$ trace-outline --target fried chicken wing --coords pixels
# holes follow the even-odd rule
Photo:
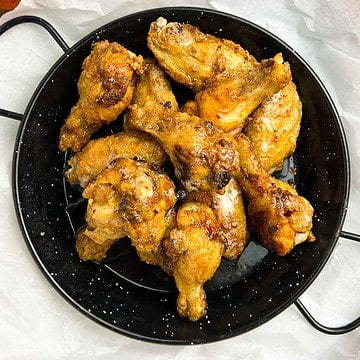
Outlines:
[[[204,316],[206,312],[206,296],[202,285],[213,276],[220,263],[223,250],[223,241],[219,235],[219,229],[216,217],[210,208],[206,205],[194,202],[187,202],[181,206],[177,213],[176,222],[176,227],[170,231],[169,236],[165,238],[162,243],[163,253],[168,266],[172,270],[179,293],[177,300],[177,310],[180,315],[195,321]]]
[[[252,143],[255,156],[265,170],[271,173],[282,168],[283,160],[295,150],[297,138],[299,134],[302,111],[302,105],[294,83],[290,82],[289,84],[269,98],[266,98],[256,110],[251,114],[243,131]]]
[[[282,54],[278,53],[273,59],[263,60],[260,65],[251,70],[245,76],[234,76],[205,89],[196,94],[195,99],[198,105],[199,116],[204,119],[213,122],[216,127],[227,132],[231,131],[235,129],[241,130],[245,123],[246,118],[255,110],[264,99],[271,96],[276,92],[282,89],[291,79],[291,73],[289,64],[283,62]]]
[[[70,149],[76,152],[80,150],[89,140],[92,134],[96,132],[103,124],[109,123],[117,119],[120,114],[130,103],[134,91],[136,74],[140,74],[142,70],[142,57],[134,54],[115,42],[109,42],[105,40],[94,44],[91,54],[85,59],[82,65],[82,71],[78,83],[79,99],[77,103],[71,110],[70,114],[61,129],[59,149],[63,151]]]
[[[201,32],[197,27],[187,24],[183,24],[176,22],[167,23],[167,20],[163,18],[158,18],[155,22],[151,23],[147,39],[148,47],[153,53],[159,63],[174,80],[186,86],[191,88],[196,92],[214,82],[219,82],[232,76],[237,75],[241,76],[249,71],[257,63],[256,59],[240,46],[229,40],[223,39]]]
[[[282,54],[278,54],[272,59],[264,60],[260,63],[238,44],[203,33],[197,28],[191,25],[174,22],[168,23],[164,18],[160,18],[151,24],[148,36],[148,46],[152,51],[159,63],[173,79],[193,89],[196,94],[199,116],[211,122],[220,129],[228,132],[237,129],[241,130],[247,117],[260,104],[262,100],[283,88],[291,80],[291,73],[289,64],[283,62]]]
[[[129,130],[105,137],[90,141],[81,151],[72,156],[68,162],[70,167],[65,174],[67,181],[72,185],[80,184],[84,189],[90,181],[95,179],[98,174],[115,160],[119,158],[125,158],[145,161],[152,165],[161,166],[165,163],[168,157],[162,148],[156,140],[146,133],[135,130]]]
[[[176,202],[175,187],[173,183],[166,174],[154,167],[144,162],[126,159],[118,159],[113,167],[102,171],[95,180],[86,187],[83,193],[83,197],[89,200],[86,215],[87,226],[83,234],[99,244],[126,236],[130,238],[132,244],[136,249],[141,260],[154,264],[158,264],[158,248],[167,228],[167,214]]]
[[[248,209],[249,219],[253,228],[259,235],[261,241],[268,247],[272,249],[279,255],[285,255],[290,252],[295,245],[306,240],[311,241],[316,240],[311,232],[312,224],[313,209],[308,201],[297,193],[291,186],[271,177],[261,166],[257,160],[252,150],[250,142],[244,134],[238,137],[240,161],[240,170],[238,175],[238,179],[244,194],[249,202]]]
[[[177,111],[167,105],[173,95],[169,84],[166,80],[164,72],[157,66],[147,66],[136,89],[134,97],[138,102],[131,105],[127,120],[130,125],[154,136],[159,142],[169,156],[175,168],[175,173],[188,191],[199,189],[199,190],[220,189],[228,183],[232,172],[236,171],[238,167],[236,152],[236,140],[231,136],[226,134],[215,128],[211,122]],[[155,76],[157,84],[162,83],[163,94],[161,104],[156,95],[151,95],[153,86],[160,86],[153,83]],[[140,94],[145,94],[145,102]]]
[[[148,58],[144,60],[144,67],[143,76],[141,76],[141,85],[137,87],[132,100],[132,103],[135,103],[143,107],[149,102],[155,102],[163,106],[168,109],[178,110],[178,104],[169,82],[164,71],[160,69],[156,62],[154,58]]]
[[[175,174],[182,182],[187,191],[198,190],[206,191],[212,189],[221,189],[229,182],[232,175],[238,168],[238,159],[235,139],[231,136],[224,133],[214,127],[212,123],[195,116],[191,116],[185,113],[170,111],[163,109],[157,109],[156,106],[149,106],[142,108],[132,104],[130,120],[133,126],[156,137],[168,155],[175,168]]]
[[[178,104],[175,96],[171,89],[171,87],[165,73],[157,64],[155,58],[148,58],[144,60],[143,76],[142,75],[139,83],[134,92],[133,98],[131,103],[142,107],[147,106],[152,103],[158,105],[158,109],[162,112],[162,109],[174,110],[178,110]],[[129,111],[125,114],[124,121],[124,129],[137,129],[131,123],[129,119],[130,114]]]
[[[113,243],[115,243],[118,239],[109,239],[104,242],[100,244],[94,241],[90,238],[84,234],[85,229],[83,229],[78,232],[76,239],[76,249],[79,256],[81,260],[86,261],[90,260],[94,260],[98,262],[102,261],[106,256],[107,251],[109,250]]]
[[[238,257],[243,251],[248,239],[248,235],[245,210],[242,193],[236,179],[231,179],[227,185],[219,192],[215,190],[203,191],[193,191],[187,194],[186,200],[192,202],[198,202],[206,205],[212,209],[217,219],[224,242],[224,252],[223,256],[228,259],[232,260]],[[190,115],[197,115],[197,103],[193,100],[187,100],[180,110]]]
[[[89,184],[85,189],[83,193],[84,198],[88,199],[87,208],[85,218],[87,224],[83,234],[85,235],[97,243],[102,244],[108,241],[116,240],[126,236],[121,219],[118,213],[119,205],[121,201],[121,195],[112,182],[103,182],[104,177],[99,176],[99,179]],[[106,171],[109,172],[114,169],[108,170]]]
[[[245,209],[242,194],[239,185],[235,179],[231,179],[229,183],[223,188],[223,193],[218,193],[217,191],[213,190],[205,192],[195,191],[189,193],[187,200],[191,202],[198,202],[206,205],[212,209],[219,225],[221,234],[224,240],[224,251],[223,256],[231,260],[237,258],[243,251],[247,243],[248,237]]]

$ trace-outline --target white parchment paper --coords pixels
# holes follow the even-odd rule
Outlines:
[[[0,117],[0,353],[0,359],[162,359],[254,359],[261,360],[302,359],[351,360],[360,359],[360,329],[345,335],[331,336],[318,332],[307,323],[293,305],[274,319],[249,333],[217,343],[197,346],[168,346],[144,343],[111,332],[83,316],[57,294],[38,269],[27,249],[19,230],[13,206],[11,183],[11,163],[18,122]],[[356,0],[280,0],[276,1],[256,0],[249,1],[227,0],[198,1],[124,0],[23,0],[17,9],[0,17],[0,24],[14,17],[22,15],[36,15],[44,18],[54,25],[70,46],[89,32],[114,19],[141,10],[163,6],[186,5],[218,9],[248,19],[270,30],[292,46],[313,68],[325,84],[337,106],[347,135],[351,157],[352,183],[349,209],[344,230],[360,233],[360,2]],[[0,107],[22,113],[38,83],[62,52],[45,31],[31,24],[17,26],[0,38]],[[324,270],[301,298],[318,319],[328,325],[337,326],[353,319],[360,314],[360,247],[356,242],[340,240]]]

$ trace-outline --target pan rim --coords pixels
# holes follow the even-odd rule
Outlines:
[[[296,300],[312,284],[324,267],[333,251],[339,237],[345,218],[348,206],[350,187],[350,159],[346,136],[342,123],[334,102],[324,84],[308,63],[289,45],[271,32],[250,21],[234,15],[211,9],[196,7],[174,6],[176,7],[161,7],[145,10],[124,16],[103,25],[82,38],[60,57],[41,80],[28,103],[21,123],[18,130],[14,148],[12,178],[13,199],[17,218],[24,240],[33,258],[47,279],[63,298],[89,318],[111,330],[130,337],[151,342],[172,345],[201,344],[219,341],[243,334],[263,324],[282,312]],[[313,79],[319,90],[324,96],[336,121],[337,130],[340,137],[341,149],[343,153],[344,173],[344,193],[340,212],[337,218],[336,230],[329,240],[331,245],[327,252],[323,254],[321,262],[315,267],[312,273],[288,299],[257,321],[250,324],[245,330],[229,332],[219,336],[208,336],[206,340],[200,339],[166,339],[136,334],[125,329],[114,326],[94,314],[89,312],[63,289],[50,274],[47,268],[34,247],[26,226],[22,212],[19,194],[19,157],[21,153],[22,139],[33,107],[44,85],[66,60],[69,55],[77,51],[79,47],[105,29],[132,18],[141,18],[144,14],[149,15],[161,12],[170,12],[173,11],[190,11],[203,12],[211,17],[211,14],[224,16],[245,24],[273,39],[285,48],[292,52]]]

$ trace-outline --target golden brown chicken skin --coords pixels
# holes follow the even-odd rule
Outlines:
[[[193,191],[187,194],[186,200],[192,202],[198,202],[206,205],[212,209],[217,219],[224,242],[224,257],[231,260],[236,259],[243,251],[247,243],[248,235],[246,220],[246,216],[243,198],[240,187],[235,179],[230,179],[229,183],[219,192],[215,190],[203,191]],[[197,103],[193,100],[189,100],[182,106],[181,111],[193,115],[197,115]]]
[[[86,187],[83,193],[83,197],[89,200],[86,215],[87,226],[84,234],[99,244],[126,236],[130,238],[132,244],[136,249],[141,260],[154,264],[158,263],[158,250],[160,242],[165,233],[168,222],[166,215],[176,202],[175,187],[173,183],[167,175],[158,169],[144,162],[126,159],[118,159],[113,167],[102,171],[97,178]]]
[[[149,102],[155,102],[163,106],[168,109],[178,110],[178,104],[175,96],[171,89],[170,84],[165,73],[158,65],[154,58],[148,58],[144,60],[143,76],[142,74],[141,79],[141,83],[136,89],[133,96],[132,103],[136,103],[140,106],[145,106]]]
[[[251,225],[258,234],[261,241],[268,247],[273,250],[279,255],[283,256],[290,252],[295,245],[306,240],[311,241],[316,240],[311,232],[312,224],[313,208],[307,200],[298,194],[291,186],[271,177],[261,166],[255,157],[250,142],[245,135],[241,135],[238,139],[240,160],[240,170],[238,176],[239,183],[248,201],[248,214]]]
[[[130,106],[127,121],[129,125],[150,134],[156,138],[169,156],[175,168],[176,175],[188,191],[197,189],[201,190],[220,189],[228,183],[232,172],[236,171],[238,167],[236,152],[236,142],[233,137],[215,128],[211,122],[199,118],[176,110],[175,106],[168,106],[168,102],[172,103],[173,95],[165,74],[157,65],[147,66],[135,91],[133,104]],[[158,96],[152,94],[154,86],[160,86],[162,90],[162,102],[158,101]],[[153,82],[156,77],[156,84]]]
[[[170,84],[165,73],[158,65],[154,58],[148,58],[144,60],[143,74],[134,92],[133,98],[131,103],[143,107],[148,106],[151,104],[157,104],[159,111],[166,110],[171,110],[175,111],[178,110],[178,104],[175,96],[171,89]],[[131,123],[131,112],[128,111],[125,115],[124,120],[124,129],[137,129]]]
[[[215,126],[224,131],[229,132],[235,129],[240,130],[242,129],[248,116],[255,110],[264,99],[271,96],[276,92],[282,89],[291,79],[291,73],[289,64],[283,62],[282,54],[277,54],[273,59],[263,60],[260,65],[249,71],[246,75],[241,77],[236,75],[230,78],[205,89],[196,94],[195,100],[196,100],[200,117],[212,122]]]
[[[212,209],[217,219],[222,237],[224,241],[224,251],[223,256],[228,259],[233,260],[237,258],[243,251],[248,241],[248,233],[247,229],[245,207],[240,187],[235,179],[231,179],[229,183],[224,187],[222,194],[214,190],[204,192],[198,191],[194,191],[188,194],[187,201],[194,202],[198,202],[206,205]]]
[[[170,111],[166,109],[158,109],[155,105],[141,108],[136,105],[132,105],[129,120],[133,126],[152,135],[157,139],[168,155],[175,168],[175,174],[181,181],[187,191],[198,190],[204,191],[214,189],[221,190],[230,180],[232,174],[236,172],[239,167],[237,152],[236,141],[232,136],[222,132],[216,128],[212,123],[195,116],[191,116],[185,113]]]
[[[195,116],[199,116],[198,106],[195,100],[187,100],[183,105],[180,110],[182,111],[180,112],[184,112],[190,115]]]
[[[255,156],[265,170],[271,173],[282,168],[283,160],[295,150],[297,138],[299,134],[302,112],[302,105],[294,83],[290,83],[272,96],[265,99],[257,109],[251,114],[243,131],[252,143],[253,149]]]
[[[219,38],[202,32],[195,26],[173,22],[168,23],[166,19],[162,18],[158,18],[155,22],[151,23],[147,40],[148,46],[161,66],[174,80],[186,86],[191,88],[196,92],[207,86],[213,82],[219,82],[236,74],[240,76],[247,73],[257,63],[256,59],[240,46],[229,40]]]
[[[254,229],[258,231],[262,242],[281,255],[287,254],[299,239],[309,238],[312,225],[313,208],[304,198],[291,194],[289,190],[284,191],[280,189],[280,193],[290,196],[286,203],[277,204],[272,211],[276,199],[274,191],[269,193],[269,188],[278,188],[266,172],[257,162],[255,157],[250,150],[250,146],[243,146],[250,142],[244,135],[236,140],[229,134],[225,133],[218,129],[210,122],[189,114],[168,109],[149,98],[144,106],[134,104],[130,107],[129,120],[131,125],[156,137],[169,156],[174,166],[176,175],[181,181],[188,192],[195,190],[206,191],[216,190],[222,193],[232,177],[237,180],[250,204],[249,219],[253,224]],[[138,87],[151,85],[151,83],[140,81]],[[250,171],[253,176],[249,182],[247,175]],[[296,214],[302,220],[296,225]],[[265,216],[258,216],[259,211],[263,212]],[[285,211],[290,208],[296,209],[296,211]],[[285,210],[280,205],[286,206]]]
[[[241,131],[246,119],[250,113],[256,109],[263,99],[270,96],[285,86],[291,80],[291,73],[289,64],[284,62],[280,53],[271,59],[264,60],[260,63],[238,44],[204,33],[192,25],[174,22],[168,23],[164,18],[160,18],[151,24],[148,36],[148,45],[154,54],[159,63],[173,79],[193,89],[196,94],[196,99],[198,110],[198,115],[202,118],[212,122],[216,127],[227,132],[237,129]]]
[[[86,261],[92,260],[95,261],[100,262],[105,259],[109,250],[113,244],[122,239],[110,239],[106,240],[102,243],[95,242],[92,239],[85,235],[85,228],[78,231],[76,238],[76,249],[79,256],[81,260]],[[176,212],[173,207],[165,216],[166,228],[164,237],[168,235],[170,230],[172,230],[176,225]],[[163,268],[167,273],[171,274],[172,270],[166,267],[162,256],[159,251],[159,253],[152,253],[151,258],[152,264],[156,264]]]
[[[81,260],[86,261],[93,260],[99,262],[105,258],[107,253],[110,248],[118,239],[110,239],[100,244],[94,241],[88,237],[84,234],[85,229],[83,229],[78,232],[76,239],[76,249],[79,256]]]
[[[102,125],[114,121],[129,104],[131,100],[135,86],[136,73],[141,74],[143,58],[132,53],[117,43],[104,40],[94,44],[90,55],[84,60],[78,84],[79,99],[77,103],[71,110],[70,114],[61,129],[59,147],[61,151],[71,150],[75,152],[79,151],[89,140],[92,134],[96,132]]]
[[[145,161],[152,165],[161,166],[166,162],[168,158],[165,152],[156,140],[146,133],[135,130],[129,130],[105,137],[92,140],[80,151],[70,158],[68,162],[70,167],[65,174],[67,181],[72,185],[80,184],[81,187],[86,187],[89,182],[95,179],[100,172],[111,164],[115,160],[119,158],[125,158]]]
[[[193,321],[197,320],[206,315],[206,296],[202,285],[213,276],[220,263],[223,250],[223,241],[219,234],[219,229],[216,217],[210,208],[206,205],[194,202],[187,202],[181,206],[177,213],[176,222],[176,227],[170,231],[169,236],[164,238],[162,243],[163,255],[168,267],[172,269],[173,274],[179,293],[177,300],[177,310],[180,315],[188,318]]]

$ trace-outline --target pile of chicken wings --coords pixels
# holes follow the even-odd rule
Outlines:
[[[249,230],[256,232],[258,240],[281,256],[288,254],[297,243],[316,240],[311,231],[313,208],[293,187],[271,176],[273,172],[282,168],[283,160],[294,151],[300,128],[302,105],[292,78],[290,66],[279,53],[272,58],[259,61],[237,43],[202,33],[197,27],[160,18],[151,23],[146,42],[155,57],[146,59],[129,51],[119,44],[105,40],[94,43],[90,55],[84,60],[78,84],[79,100],[74,106],[61,129],[59,149],[72,152],[66,173],[67,182],[82,187],[82,196],[87,199],[86,226],[77,233],[76,248],[81,259],[101,261],[113,243],[129,237],[140,259],[150,264],[160,266],[165,272],[174,277],[178,290],[177,309],[180,315],[195,321],[206,314],[206,299],[203,284],[212,277],[219,265],[222,257],[232,260],[241,255],[247,243]],[[90,140],[93,134],[103,125],[116,120],[124,112],[124,131],[105,137]],[[171,87],[169,78],[191,89],[195,95],[180,107]]]

